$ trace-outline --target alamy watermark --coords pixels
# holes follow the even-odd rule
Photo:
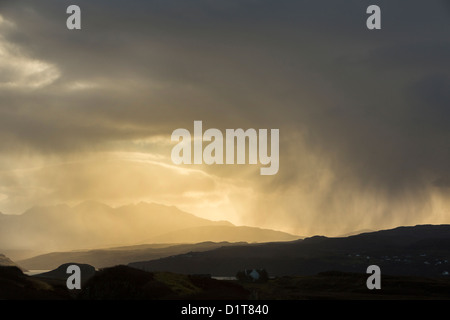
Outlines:
[[[194,131],[192,136],[189,130],[182,128],[174,130],[171,137],[171,141],[178,141],[177,145],[174,146],[171,153],[171,159],[174,164],[200,164],[204,163],[209,165],[216,164],[245,164],[248,157],[248,164],[260,164],[264,166],[260,168],[260,175],[273,175],[277,173],[279,169],[279,129],[270,129],[270,156],[268,151],[269,147],[268,133],[268,129],[261,129],[257,130],[252,128],[246,130],[240,129],[226,129],[225,136],[219,129],[211,128],[203,132],[203,125],[202,121],[194,121]],[[204,148],[204,141],[209,142]]]
[[[75,5],[71,5],[67,8],[66,13],[71,15],[67,19],[66,23],[67,29],[72,30],[81,30],[81,10],[79,6]],[[381,10],[379,6],[375,5],[371,5],[367,8],[366,13],[371,15],[367,18],[366,25],[369,30],[377,30],[381,29]]]
[[[77,265],[69,265],[66,271],[67,274],[71,274],[67,279],[66,281],[66,285],[69,290],[77,289],[81,289],[81,270],[79,266]]]

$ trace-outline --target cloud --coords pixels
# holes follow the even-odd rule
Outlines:
[[[441,177],[433,182],[436,187],[443,188],[450,188],[450,178],[448,177]]]
[[[221,191],[206,195],[214,212],[216,203],[227,203],[227,210],[244,223],[292,229],[300,234],[317,232],[342,233],[355,229],[386,227],[399,223],[420,223],[437,216],[448,222],[448,209],[437,203],[435,181],[440,181],[450,170],[448,114],[450,72],[448,14],[442,10],[442,1],[409,1],[407,13],[404,4],[378,1],[382,11],[382,31],[370,32],[365,27],[367,1],[237,1],[215,2],[199,0],[191,1],[77,1],[82,10],[82,30],[75,32],[65,29],[67,1],[46,0],[33,3],[25,1],[6,2],[2,8],[0,48],[7,59],[1,59],[0,148],[5,170],[12,170],[15,158],[30,164],[28,157],[59,163],[108,153],[135,152],[164,157],[170,154],[170,144],[149,142],[157,136],[167,140],[175,128],[192,128],[193,120],[203,120],[204,126],[212,128],[280,128],[280,170],[276,176],[262,178],[252,166],[195,166],[216,183],[226,178],[227,190],[227,196],[217,196]],[[50,190],[60,190],[45,199],[68,199],[92,196],[106,197],[108,186],[97,186],[103,178],[123,180],[127,173],[111,166],[96,165],[91,171],[79,168],[80,178],[57,170]],[[150,170],[154,176],[146,178],[160,181],[166,174],[185,188],[166,191],[168,202],[188,194],[193,209],[194,202],[201,203],[203,193],[170,170]],[[128,197],[144,197],[137,188],[130,186]],[[46,176],[35,180],[38,187],[47,188]],[[160,190],[145,186],[149,193],[160,194]],[[140,176],[131,165],[130,177]],[[97,187],[79,190],[83,183]],[[56,183],[64,175],[64,184]]]
[[[45,164],[30,168],[12,170],[1,172],[0,177],[2,181],[0,204],[6,213],[21,213],[28,209],[30,202],[34,205],[46,205],[63,203],[76,204],[87,199],[93,199],[116,206],[144,201],[175,205],[211,219],[219,219],[226,215],[232,220],[239,221],[233,214],[228,198],[232,193],[243,192],[244,186],[235,186],[224,179],[218,179],[199,170],[175,166],[160,160],[153,160],[147,154],[125,153],[103,154],[103,160],[97,155],[88,156],[82,160],[63,163]],[[209,212],[211,207],[215,207],[216,212]]]
[[[44,61],[32,58],[23,53],[20,46],[17,46],[5,39],[4,35],[0,33],[0,90],[5,89],[23,90],[24,89],[37,89],[48,85],[54,82],[59,76],[59,71],[55,66]],[[14,29],[15,25],[0,15],[0,29],[3,33],[8,31],[10,29]]]

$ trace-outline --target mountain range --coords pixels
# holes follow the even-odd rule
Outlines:
[[[311,275],[331,270],[347,272],[365,273],[368,265],[378,265],[384,274],[441,277],[448,277],[450,270],[450,225],[421,225],[412,227],[400,227],[393,229],[365,233],[348,237],[330,238],[319,236],[288,242],[280,242],[253,244],[221,247],[213,250],[202,252],[191,252],[168,258],[130,263],[129,266],[148,271],[165,271],[189,274],[202,274],[206,273],[218,276],[235,276],[238,270],[251,269],[266,269],[270,275],[275,276],[296,275],[294,276]]]
[[[23,250],[45,253],[45,252],[103,248],[151,243],[194,243],[206,241],[244,241],[248,242],[285,241],[301,238],[287,233],[272,230],[249,227],[238,227],[226,221],[212,221],[182,211],[175,207],[151,203],[141,203],[113,208],[101,203],[88,201],[73,207],[66,205],[61,205],[42,207],[34,207],[19,215],[2,215],[0,227],[0,252],[5,252],[15,260],[24,259],[15,257],[10,252],[17,252]]]
[[[131,262],[145,260],[153,260],[165,257],[173,256],[190,252],[200,252],[215,249],[223,246],[238,245],[243,245],[248,243],[210,242],[204,242],[195,244],[180,244],[176,245],[162,244],[154,244],[130,246],[111,248],[88,250],[77,250],[65,252],[54,252],[40,255],[23,260],[18,260],[18,264],[30,270],[52,270],[69,261],[76,261],[77,263],[93,265],[97,269],[119,265],[125,265]]]
[[[215,243],[211,242],[178,245],[150,244],[118,247],[107,249],[52,253],[27,260],[32,269],[39,263],[63,263],[50,272],[27,276],[4,255],[0,255],[0,259],[6,266],[0,266],[0,298],[15,299],[144,299],[216,298],[249,299],[389,299],[448,299],[450,275],[450,225],[418,225],[364,233],[352,236],[331,238],[320,236],[285,242],[255,243]],[[235,276],[238,270],[265,269],[270,277],[267,282],[255,283],[244,280],[217,281],[210,276]],[[65,286],[66,270],[69,264],[83,265],[85,275],[82,290],[76,293],[68,292]],[[371,265],[378,265],[381,271],[382,290],[368,290],[366,286],[367,268]],[[100,269],[80,262],[83,258],[101,263],[120,264]],[[143,256],[147,260],[132,262],[125,266],[124,262],[133,260]]]

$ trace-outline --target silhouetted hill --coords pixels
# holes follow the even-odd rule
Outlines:
[[[124,266],[118,266],[95,271],[90,266],[77,264],[81,267],[82,278],[82,290],[67,290],[66,285],[66,280],[69,275],[65,274],[68,264],[42,275],[30,276],[24,275],[18,267],[0,267],[0,299],[13,300],[83,299],[96,300],[111,300],[118,299],[122,300],[139,299],[227,299],[236,300],[248,299],[250,293],[237,283],[216,280],[205,276],[181,275],[170,273],[151,273]],[[83,277],[87,278],[84,282]]]
[[[84,264],[72,262],[66,263],[51,271],[34,275],[33,278],[43,278],[48,279],[59,280],[65,282],[70,275],[67,272],[68,267],[72,265],[77,265],[80,269],[81,277],[81,283],[82,285],[92,277],[95,275],[95,267],[88,264]]]
[[[206,275],[186,275],[167,272],[147,272],[125,266],[117,266],[98,271],[86,282],[82,286],[81,290],[68,290],[65,286],[65,279],[41,278],[26,276],[17,267],[0,267],[0,299],[15,300],[63,299],[70,300],[82,299],[87,300],[169,300],[173,299],[200,300],[217,299],[236,300],[259,299],[263,300],[342,299],[421,299],[450,299],[450,279],[439,279],[382,275],[382,290],[368,290],[366,286],[367,274],[330,271],[308,276],[288,276],[276,277],[265,282],[259,283],[217,280],[211,278]]]
[[[283,241],[290,241],[298,239],[300,237],[283,232],[267,229],[253,227],[239,226],[199,226],[170,232],[151,239],[148,241],[155,243],[194,243],[204,241],[204,239],[215,242],[225,241],[232,242],[260,242]]]
[[[113,208],[100,203],[89,201],[73,207],[62,205],[47,207],[35,207],[20,215],[3,216],[0,226],[0,253],[2,249],[14,250],[59,251],[132,245],[142,243],[168,242],[165,235],[177,243],[190,243],[215,240],[224,241],[255,241],[281,240],[292,239],[297,237],[284,233],[256,228],[249,228],[246,232],[226,221],[213,221],[201,218],[182,211],[175,207],[156,204],[142,203]],[[185,238],[172,236],[182,230],[200,228],[215,227],[219,226],[227,228],[205,231],[203,238],[193,233],[185,232]]]
[[[53,299],[112,300],[142,299],[149,300],[168,300],[172,299],[205,300],[211,299],[242,300],[252,299],[271,300],[352,299],[412,299],[416,300],[431,299],[450,299],[450,278],[438,278],[413,277],[382,275],[381,290],[368,290],[366,286],[367,274],[336,271],[329,271],[307,276],[288,276],[276,277],[265,282],[261,283],[216,280],[204,275],[186,275],[167,272],[147,272],[125,266],[117,266],[97,271],[83,284],[81,290],[68,290],[65,285],[65,278],[38,278],[24,275],[18,267],[0,267],[0,299],[29,300]],[[66,266],[61,266],[61,270],[57,271],[57,276],[61,275]]]
[[[75,261],[82,263],[89,264],[97,268],[103,268],[143,260],[151,260],[175,255],[192,251],[205,251],[224,246],[245,244],[246,243],[210,242],[202,242],[204,243],[191,244],[169,245],[171,244],[129,246],[113,248],[93,250],[62,252],[57,252],[41,255],[28,259],[20,261],[20,264],[31,270],[50,270],[69,261]]]
[[[24,275],[20,269],[16,267],[4,267],[0,267],[0,299],[5,299],[10,300],[14,299],[25,300],[30,299],[34,300],[47,299],[68,299],[69,295],[65,287],[51,285],[44,281]]]
[[[157,271],[161,270],[180,273],[208,273],[218,276],[234,276],[238,270],[249,268],[267,269],[271,275],[312,275],[322,271],[333,270],[349,272],[365,273],[368,265],[375,264],[379,266],[384,274],[426,276],[446,276],[450,270],[450,225],[424,225],[412,227],[401,227],[393,229],[367,233],[343,238],[330,238],[318,236],[290,242],[286,242],[224,247],[205,252],[194,252],[173,257],[149,261],[130,263],[130,266],[149,271]]]
[[[377,230],[365,229],[361,229],[363,230],[359,230],[351,232],[350,232],[336,236],[336,237],[340,238],[343,237],[347,237],[355,235],[360,235],[358,234],[374,232]]]
[[[96,273],[86,284],[78,296],[79,299],[87,299],[91,300],[104,299],[110,300],[115,299],[131,299],[135,300],[144,299],[165,299],[247,299],[249,296],[249,292],[239,285],[234,283],[222,281],[200,276],[192,276],[169,273],[151,273],[132,268],[125,266],[117,266],[110,268],[106,268]]]

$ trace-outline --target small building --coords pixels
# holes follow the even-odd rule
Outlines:
[[[243,271],[239,271],[236,275],[237,280],[247,282],[264,282],[268,281],[269,277],[267,271],[264,269],[246,269]]]

